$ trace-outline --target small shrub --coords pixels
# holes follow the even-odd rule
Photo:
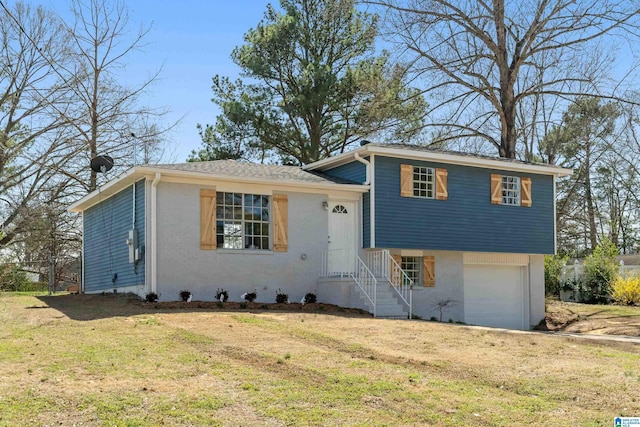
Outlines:
[[[304,298],[304,303],[309,304],[316,303],[317,301],[317,297],[315,293],[307,293]]]
[[[223,308],[223,306],[224,306],[222,302],[218,301],[216,304],[217,307],[219,308]]]
[[[568,255],[554,255],[552,256],[544,256],[545,292],[547,296],[559,297],[560,293],[563,272],[568,260]]]
[[[186,302],[189,301],[189,300],[191,296],[191,292],[188,290],[181,290],[179,293],[179,295],[182,301]]]
[[[28,280],[26,272],[20,270],[18,266],[11,264],[6,264],[4,265],[0,265],[0,291],[30,291],[34,285],[33,283]]]
[[[453,307],[461,303],[457,300],[451,298],[447,298],[439,301],[434,304],[434,305],[439,311],[439,321],[443,322],[443,315],[445,310],[451,307]]]
[[[270,307],[266,304],[262,304],[261,307],[263,310],[268,310],[269,308]]]
[[[225,290],[221,288],[218,288],[215,298],[220,302],[224,302],[228,301],[228,292]]]
[[[289,301],[288,294],[284,293],[279,289],[278,290],[276,294],[276,303],[282,304],[283,303],[289,303]]]
[[[255,290],[254,292],[250,292],[242,294],[241,297],[242,298],[246,301],[251,302],[255,301],[256,297],[257,299],[257,294]]]
[[[435,316],[431,316],[430,319],[432,321],[438,321],[438,318]]]
[[[158,295],[154,292],[150,292],[146,294],[145,299],[147,302],[151,302],[151,303],[159,301],[158,300]]]
[[[626,278],[618,277],[611,283],[611,297],[618,303],[628,305],[640,305],[640,276],[632,276]]]
[[[584,265],[585,270],[580,291],[583,302],[596,304],[608,302],[608,298],[610,293],[609,286],[618,275],[619,267],[616,257],[618,253],[618,249],[611,241],[604,239],[594,250],[592,255],[588,256],[585,260]]]
[[[244,303],[240,303],[239,307],[241,308],[239,309],[245,309],[247,308],[247,304],[243,302]]]

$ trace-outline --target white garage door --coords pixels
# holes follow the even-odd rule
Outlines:
[[[465,323],[469,324],[516,329],[524,329],[524,314],[523,273],[524,267],[518,266],[492,265],[464,265],[464,303]]]

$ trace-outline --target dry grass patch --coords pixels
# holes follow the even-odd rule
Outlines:
[[[263,311],[179,310],[153,310],[130,303],[123,297],[58,296],[51,299],[0,293],[0,319],[3,323],[0,342],[0,425],[50,424],[129,425],[481,425],[609,425],[615,415],[640,415],[640,346],[625,344],[607,345],[554,336],[504,332],[431,322],[379,320],[366,316]]]

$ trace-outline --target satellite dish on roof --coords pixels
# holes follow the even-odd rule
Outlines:
[[[91,159],[90,165],[92,170],[96,172],[105,173],[113,167],[114,163],[113,158],[107,155],[99,155]]]

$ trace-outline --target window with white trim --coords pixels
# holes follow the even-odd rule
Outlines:
[[[260,249],[269,250],[270,204],[269,196],[252,194],[216,192],[216,236],[217,248],[232,249]]]
[[[520,192],[520,178],[515,176],[502,176],[501,184],[502,194],[502,204],[516,206],[520,206],[520,201],[521,197]]]
[[[435,174],[434,168],[426,167],[421,167],[413,166],[413,193],[414,197],[427,198],[434,198]]]
[[[400,266],[411,280],[413,280],[413,283],[416,284],[420,283],[420,275],[422,262],[421,261],[421,257],[405,256],[401,256],[401,264]]]

